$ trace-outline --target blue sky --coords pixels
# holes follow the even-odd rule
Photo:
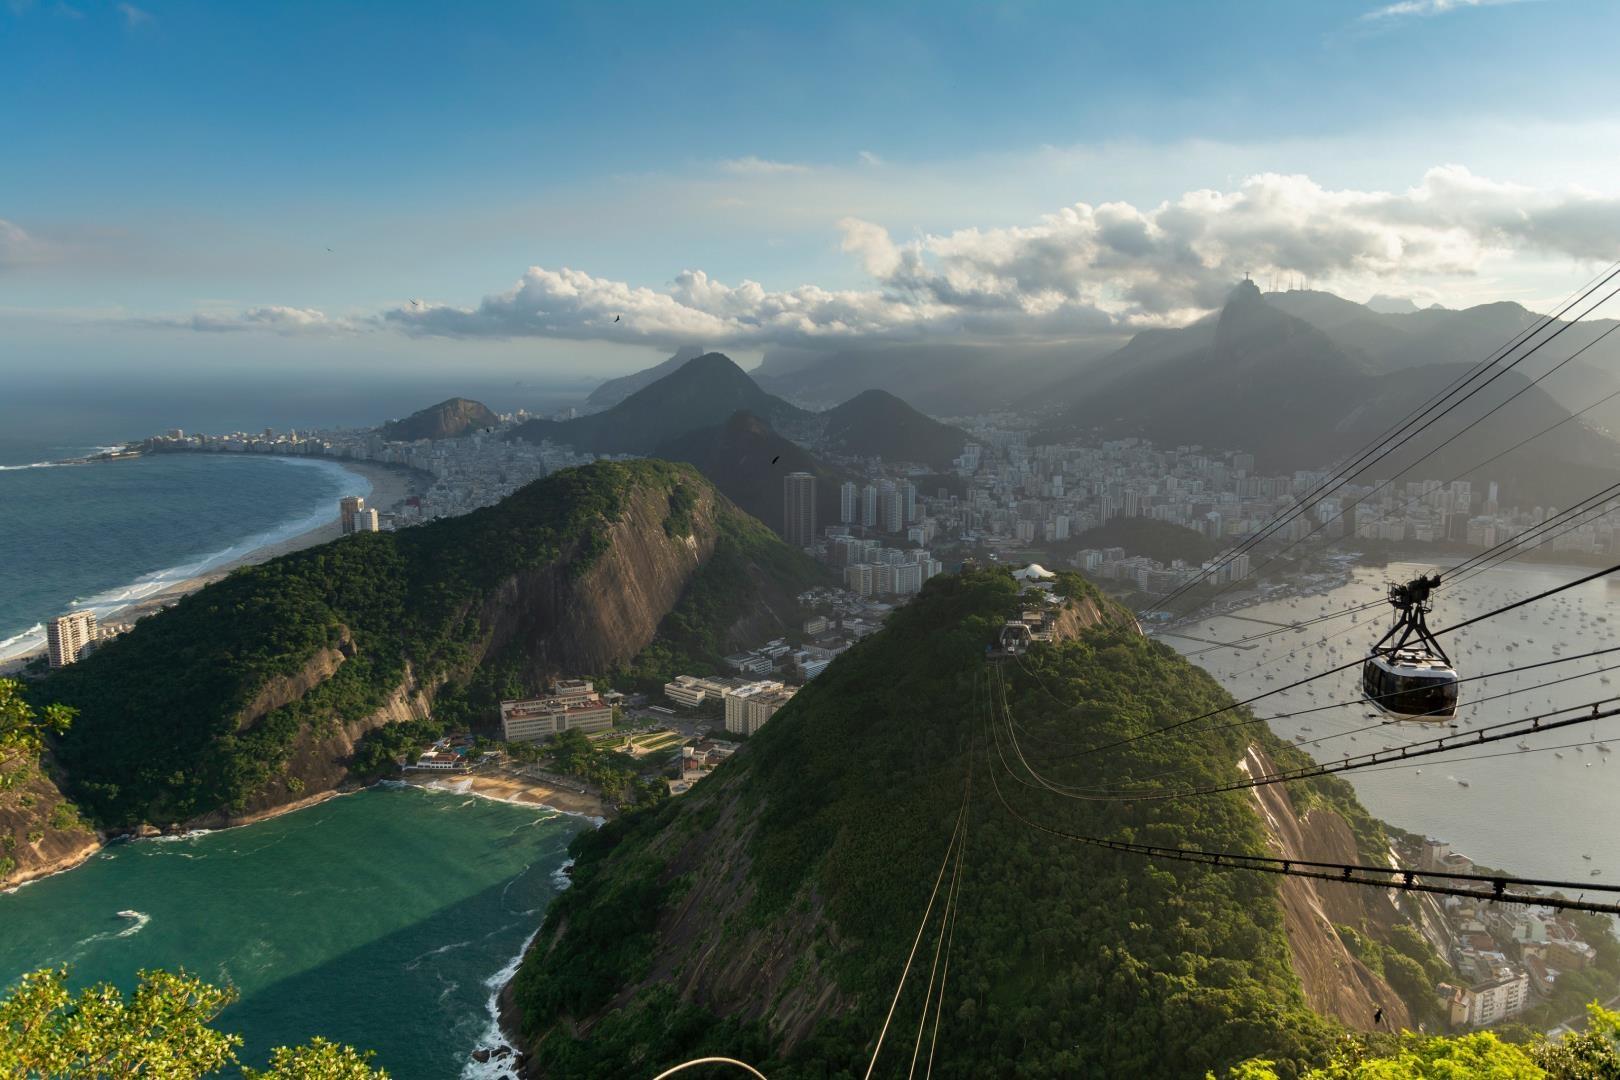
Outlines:
[[[1620,232],[1615,216],[1619,76],[1606,48],[1620,28],[1620,6],[1581,0],[977,5],[232,3],[0,1],[0,329],[26,363],[219,365],[442,364],[624,370],[687,336],[753,355],[774,345],[959,335],[1079,337],[1193,318],[1240,265],[1360,296],[1382,291],[1457,304],[1505,296],[1532,302],[1563,293]],[[1195,248],[1199,273],[1177,268]]]

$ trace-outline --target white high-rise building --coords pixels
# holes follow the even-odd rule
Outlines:
[[[357,496],[349,496],[340,499],[340,530],[342,535],[348,535],[356,531],[356,520],[358,516],[365,507],[365,501],[363,497]]]
[[[894,482],[889,480],[881,480],[878,487],[878,526],[883,532],[893,534],[902,533],[904,529],[904,509],[902,496],[900,490]]]
[[[861,524],[866,527],[874,527],[878,524],[879,506],[879,489],[874,485],[868,484],[862,489],[861,518]]]
[[[96,639],[96,615],[89,611],[78,611],[53,618],[47,628],[47,639],[50,667],[59,668],[78,661],[85,648]]]
[[[855,524],[859,519],[859,488],[855,483],[846,481],[840,487],[840,521],[844,524]]]
[[[362,508],[354,514],[351,531],[356,533],[365,532],[378,532],[380,527],[378,511],[374,508]]]

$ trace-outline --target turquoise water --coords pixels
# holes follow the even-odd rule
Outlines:
[[[9,985],[21,972],[70,963],[75,985],[105,979],[128,989],[138,968],[182,968],[206,979],[237,986],[242,999],[222,1016],[219,1026],[245,1035],[244,1062],[260,1066],[273,1045],[301,1042],[316,1034],[377,1051],[377,1061],[399,1080],[480,1075],[468,1055],[491,1035],[491,980],[507,970],[562,886],[567,842],[587,823],[580,818],[443,791],[377,788],[245,828],[167,840],[117,844],[73,871],[0,895],[0,983]],[[141,913],[137,920],[116,917],[124,909]]]
[[[70,609],[86,607],[115,622],[122,606],[258,548],[335,520],[340,496],[369,493],[370,483],[334,462],[236,455],[176,454],[93,464],[61,465],[53,463],[95,448],[13,442],[0,447],[0,659],[40,648],[44,642],[43,620]]]

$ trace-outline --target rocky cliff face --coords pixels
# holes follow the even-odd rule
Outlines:
[[[1293,965],[1310,1008],[1358,1030],[1411,1030],[1414,1021],[1396,991],[1350,952],[1334,927],[1345,926],[1381,937],[1400,917],[1386,893],[1370,889],[1348,888],[1301,877],[1282,877],[1278,891]],[[1357,862],[1360,858],[1353,833],[1345,821],[1331,810],[1318,805],[1302,816],[1297,815],[1285,785],[1273,784],[1250,791],[1272,847],[1280,857]],[[1253,775],[1278,771],[1276,765],[1262,749],[1251,746],[1241,768]],[[1379,1008],[1383,1010],[1384,1024],[1373,1024]]]
[[[74,866],[100,847],[100,837],[80,820],[77,811],[40,767],[31,763],[14,762],[5,768],[15,784],[0,794],[0,889],[7,888]]]

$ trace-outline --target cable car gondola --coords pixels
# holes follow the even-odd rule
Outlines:
[[[1397,614],[1396,625],[1370,650],[1363,667],[1362,688],[1365,700],[1378,710],[1395,718],[1443,722],[1456,714],[1458,676],[1451,662],[1427,627],[1425,616],[1431,608],[1430,593],[1441,584],[1439,576],[1420,576],[1405,584],[1389,586],[1389,600]]]

